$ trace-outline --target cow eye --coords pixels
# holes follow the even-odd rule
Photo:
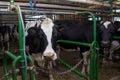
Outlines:
[[[102,24],[100,27],[100,30],[103,30],[104,28],[104,26]]]

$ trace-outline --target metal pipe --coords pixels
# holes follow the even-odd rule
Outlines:
[[[96,5],[102,6],[109,7],[111,6],[111,5],[107,3],[104,3],[92,0],[93,1],[89,0],[65,0],[67,1],[74,2],[85,3],[93,5],[91,4]],[[114,5],[113,6],[113,7],[120,8],[120,6]]]
[[[10,0],[10,4],[13,5],[14,5],[14,0]]]
[[[57,43],[62,43],[60,42],[64,43],[77,45],[81,45],[90,47],[92,45],[89,43],[79,42],[66,40],[58,40]]]
[[[59,9],[68,10],[75,10],[82,11],[80,10],[87,11],[96,11],[96,10],[85,8],[76,7],[66,6],[61,5],[49,4],[44,4],[40,3],[42,4],[36,4],[36,7],[41,8],[55,9]],[[15,5],[20,5],[22,7],[29,7],[29,4],[27,3],[22,3],[16,2]],[[8,6],[10,4],[8,2],[0,1],[0,5],[4,5]]]
[[[98,66],[97,57],[98,51],[96,49],[98,46],[99,48],[98,43],[97,41],[93,41],[91,45],[90,56],[90,61],[91,59],[90,64],[90,70],[91,74],[90,75],[90,79],[93,80],[93,79],[98,80]]]
[[[3,56],[3,64],[4,74],[8,74],[8,69],[7,61],[7,57],[5,53]],[[9,75],[7,75],[5,78],[5,80],[10,80],[10,79]]]
[[[35,80],[34,72],[32,68],[30,71],[29,69],[30,80]],[[28,56],[27,55],[27,59],[29,62],[29,66],[32,67],[33,67],[33,63],[32,59]]]
[[[18,58],[9,51],[6,51],[5,54],[9,56],[11,59],[16,60],[14,59]]]
[[[25,47],[24,34],[23,26],[24,27],[22,16],[21,11],[19,6],[16,7],[16,8],[18,16],[18,21],[19,27],[18,25],[19,35],[19,40],[20,38],[19,43],[19,49],[20,47],[19,51],[21,56],[21,60],[20,64],[22,68],[20,71],[21,71],[22,79],[22,80],[26,80],[26,73],[25,69],[27,69],[23,66],[25,66],[25,62],[27,62],[26,58]]]
[[[19,56],[12,62],[12,69],[14,72],[12,75],[13,80],[17,80],[17,76],[15,72],[16,68],[16,65],[19,60],[21,60],[21,58],[23,57]]]
[[[120,36],[114,36],[113,39],[120,39]]]
[[[113,12],[113,5],[112,1],[114,0],[109,0],[110,6],[110,11],[111,15]]]

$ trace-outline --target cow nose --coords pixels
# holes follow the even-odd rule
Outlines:
[[[101,41],[101,46],[104,47],[109,47],[110,45],[110,41]]]
[[[56,60],[57,58],[55,54],[56,53],[50,52],[46,52],[42,55],[44,56],[46,60]]]

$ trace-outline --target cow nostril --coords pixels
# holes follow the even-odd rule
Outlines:
[[[49,60],[53,60],[52,59],[54,56],[54,54],[50,52],[48,52],[44,53],[44,55],[45,59]]]
[[[109,47],[110,45],[110,41],[101,41],[101,46],[105,47]]]

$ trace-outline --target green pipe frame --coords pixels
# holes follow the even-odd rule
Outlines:
[[[120,39],[120,36],[114,36],[113,39]]]
[[[98,80],[98,68],[97,59],[97,55],[98,51],[96,49],[98,46],[98,42],[96,40],[96,20],[94,15],[90,12],[81,12],[78,14],[88,14],[92,16],[93,19],[94,31],[93,37],[94,35],[93,40],[93,42],[91,43],[78,42],[65,40],[58,40],[57,43],[61,43],[59,42],[65,43],[77,45],[87,46],[90,47],[90,72],[89,79],[92,80]],[[83,74],[82,74],[78,71],[75,69],[73,70],[72,71],[78,75],[83,78],[86,78],[87,76]],[[65,62],[61,59],[59,57],[58,61],[59,61],[67,67],[71,69],[73,67],[71,66]]]
[[[113,13],[113,9],[112,0],[109,0],[110,8],[109,14],[112,14]]]
[[[17,62],[18,63],[20,63],[20,68],[21,76],[22,80],[26,80],[26,74],[27,74],[25,70],[27,68],[25,68],[24,53],[23,48],[24,50],[24,44],[23,37],[24,33],[23,35],[23,30],[22,21],[23,21],[21,17],[20,16],[21,13],[19,9],[21,8],[18,6],[14,6],[14,0],[10,0],[10,7],[11,5],[13,9],[14,7],[13,11],[15,9],[17,13],[18,17],[18,21],[19,27],[18,25],[19,33],[19,49],[20,55],[19,56],[15,56],[14,54],[9,51],[6,51],[3,57],[3,61],[4,71],[5,74],[8,74],[8,70],[7,67],[8,69],[7,65],[8,67],[7,62],[7,57],[9,57],[13,60],[12,63],[12,70],[15,71],[16,69]],[[35,80],[35,76],[34,75],[33,70],[29,70],[30,80]],[[30,57],[26,56],[29,63],[28,64],[31,68],[33,65],[32,61]],[[17,80],[17,76],[16,73],[13,73],[12,76],[13,80]],[[10,77],[8,76],[6,76],[5,80],[10,80]]]

